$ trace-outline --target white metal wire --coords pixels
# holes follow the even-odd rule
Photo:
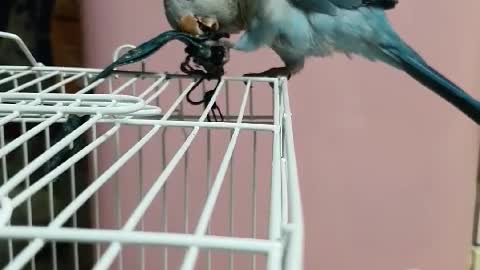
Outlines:
[[[43,66],[32,60],[32,66],[0,66],[0,155],[3,180],[0,186],[0,267],[7,269],[131,269],[303,269],[303,219],[293,139],[293,133],[286,80],[269,78],[223,77],[212,98],[204,108],[186,104],[186,98],[196,79],[179,75],[130,72],[121,72],[93,83],[88,82],[102,70],[94,69]],[[87,120],[62,138],[54,140],[69,115],[88,115]],[[208,113],[215,102],[224,110],[226,122],[206,122]],[[45,165],[69,149],[75,149],[53,168],[45,171]],[[0,32],[0,37],[13,38],[18,44],[23,44],[16,36]],[[125,44],[113,54],[116,58],[121,50],[133,46]],[[28,58],[30,54],[25,46],[20,45]],[[95,94],[85,94],[93,88],[97,89]],[[18,126],[18,135],[10,133]]]
[[[0,38],[4,39],[8,39],[12,40],[17,43],[17,44],[22,51],[25,55],[33,67],[39,65],[23,41],[20,37],[14,34],[0,31]]]

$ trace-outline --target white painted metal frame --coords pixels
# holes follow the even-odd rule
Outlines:
[[[109,269],[118,258],[118,270],[123,268],[122,248],[125,244],[142,246],[142,263],[145,256],[143,247],[151,246],[184,248],[185,252],[180,270],[195,269],[200,251],[209,251],[206,269],[212,269],[210,251],[221,250],[230,252],[230,264],[229,269],[233,269],[234,254],[238,252],[266,256],[265,269],[303,269],[303,221],[287,83],[286,79],[224,77],[218,86],[212,99],[198,117],[182,114],[181,107],[188,92],[194,85],[194,79],[162,74],[148,74],[143,76],[152,82],[138,96],[127,94],[127,90],[135,92],[141,79],[134,73],[118,73],[124,80],[122,84],[114,86],[111,77],[89,84],[87,80],[102,70],[94,69],[59,67],[47,67],[37,63],[21,40],[15,35],[0,32],[0,37],[14,39],[19,45],[33,66],[0,66],[0,86],[12,85],[11,89],[0,94],[0,156],[4,181],[0,188],[0,240],[9,241],[10,260],[5,270],[21,269],[28,264],[35,270],[35,255],[48,243],[53,246],[53,268],[57,270],[56,243],[65,242],[96,245],[94,269]],[[185,233],[167,233],[166,209],[167,201],[166,183],[182,160],[184,168],[188,168],[188,152],[197,135],[204,130],[208,131],[207,163],[210,159],[211,134],[218,130],[231,130],[231,135],[218,170],[208,172],[213,182],[209,182],[204,206],[197,221],[191,220],[185,213]],[[140,156],[139,167],[143,167],[141,155],[147,144],[167,127],[184,128],[184,141],[169,161],[165,163],[161,172],[148,190],[142,190],[138,204],[127,219],[121,217],[121,200],[115,198],[118,229],[100,229],[98,223],[98,192],[108,182],[115,181],[117,172],[135,156]],[[252,238],[210,235],[210,224],[222,187],[230,183],[230,212],[229,221],[231,234],[238,218],[234,218],[233,157],[239,135],[243,132],[254,133],[253,152],[253,227]],[[271,173],[268,233],[267,239],[256,238],[256,188],[255,162],[257,147],[256,135],[260,133],[272,133]],[[49,136],[45,136],[45,144],[51,147],[31,161],[24,157],[24,166],[12,176],[8,176],[6,156],[21,147],[27,153],[29,140],[42,133],[48,134],[52,124],[63,122],[69,114],[91,115],[88,120],[61,140],[52,145]],[[56,215],[53,210],[52,184],[59,175],[72,169],[84,157],[91,157],[93,178],[86,188],[78,193],[72,188],[72,199],[62,211]],[[245,82],[238,112],[227,112],[227,122],[206,122],[207,113],[221,94],[232,95],[228,85],[235,82]],[[86,146],[32,184],[29,177],[39,168],[85,132],[92,135]],[[49,191],[51,220],[47,227],[31,225],[32,214],[31,198],[45,188]],[[252,85],[272,83],[273,113],[269,116],[253,116],[254,93]],[[147,210],[160,195],[164,201],[164,232],[143,232],[143,218]],[[94,201],[94,228],[65,227],[65,222],[72,218],[76,225],[76,213],[89,200]],[[148,127],[148,132],[144,135],[139,132],[138,141],[122,154],[119,150],[120,129],[125,126]],[[103,173],[98,167],[98,147],[108,140],[114,140],[118,157]],[[9,225],[12,214],[27,201],[30,223],[23,225]],[[170,106],[161,109],[157,103],[171,86],[180,81],[179,94]],[[9,142],[5,141],[4,125],[15,122],[21,123],[23,133]],[[83,82],[77,94],[65,94],[65,86],[72,82]],[[13,254],[12,241],[28,240],[29,244],[17,254]],[[108,94],[84,94],[89,90],[102,84],[108,86]],[[185,172],[184,207],[188,209],[189,191]],[[97,131],[96,124],[110,124],[109,129],[101,134]],[[164,249],[164,270],[168,265],[168,250]],[[194,231],[188,233],[188,225],[197,222]],[[43,86],[48,79],[57,79],[53,85]],[[75,269],[78,269],[78,245],[75,255]],[[252,269],[256,269],[256,256],[252,256]],[[38,123],[33,128],[27,129],[27,123]],[[139,179],[141,190],[144,180],[141,172]],[[191,81],[185,88],[180,83],[186,80]],[[26,82],[19,81],[27,76],[34,76]],[[105,250],[100,250],[99,243],[107,244]],[[36,88],[37,92],[24,92],[32,87]],[[72,184],[76,181],[75,174],[71,173]],[[118,196],[120,187],[117,183],[115,188]]]

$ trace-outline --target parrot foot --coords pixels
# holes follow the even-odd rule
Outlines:
[[[287,79],[290,79],[292,75],[292,72],[290,68],[286,67],[275,67],[259,73],[252,73],[244,74],[245,77],[269,77],[273,78],[282,77],[287,77]]]
[[[293,73],[289,67],[275,67],[259,73],[249,73],[242,75],[245,77],[268,77],[272,78],[285,77],[289,80],[293,74]],[[273,88],[274,88],[273,82],[268,84]]]

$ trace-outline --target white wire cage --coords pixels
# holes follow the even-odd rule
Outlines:
[[[194,106],[186,102],[186,96],[195,83],[195,78],[165,74],[121,72],[91,84],[89,80],[101,71],[97,69],[49,67],[37,63],[20,38],[12,34],[0,32],[0,37],[16,41],[32,66],[0,66],[0,163],[2,180],[0,189],[0,266],[4,269],[299,269],[303,269],[303,220],[293,138],[287,83],[284,79],[262,78],[224,77],[216,88],[212,100],[203,106]],[[55,137],[68,117],[73,115],[86,115],[86,121],[75,130],[70,130],[63,139]],[[206,122],[207,116],[215,101],[225,114],[225,122]],[[106,94],[84,94],[93,88]],[[59,160],[54,167],[47,166],[53,160]],[[210,86],[203,83],[203,92]]]

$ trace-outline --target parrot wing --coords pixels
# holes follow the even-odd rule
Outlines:
[[[394,8],[398,2],[398,0],[289,0],[294,6],[307,12],[314,12],[323,13],[331,15],[335,15],[338,8],[349,9],[357,9],[361,7],[373,7],[385,9],[385,10]]]

